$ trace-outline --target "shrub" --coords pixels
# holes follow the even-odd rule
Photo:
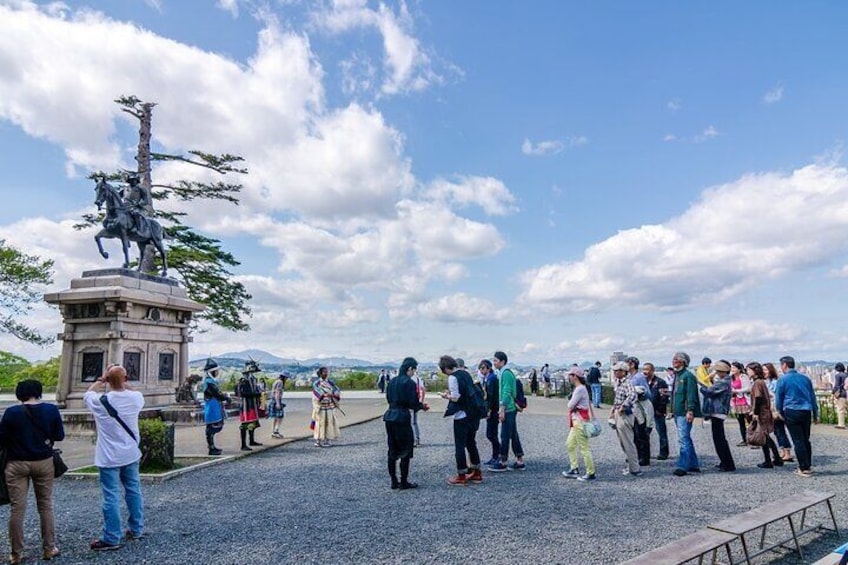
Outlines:
[[[142,455],[140,463],[141,472],[157,472],[175,468],[174,459],[174,424],[168,424],[157,418],[139,419],[140,445]]]
[[[376,388],[377,375],[373,373],[364,371],[354,371],[337,378],[332,378],[339,388],[343,390],[368,390]]]

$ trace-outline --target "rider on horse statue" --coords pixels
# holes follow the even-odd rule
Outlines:
[[[150,203],[145,190],[140,184],[139,176],[132,175],[127,178],[128,185],[124,190],[123,197],[123,201],[132,221],[132,228],[137,230],[141,229],[143,220],[147,215],[147,207]]]

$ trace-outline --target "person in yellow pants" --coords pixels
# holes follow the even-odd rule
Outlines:
[[[568,405],[568,417],[570,430],[566,443],[570,465],[570,470],[562,473],[566,478],[573,478],[583,481],[595,480],[595,467],[589,444],[589,439],[584,429],[584,423],[590,419],[591,415],[590,401],[583,369],[572,366],[567,375],[574,389]],[[582,456],[586,470],[585,475],[580,475],[578,463],[578,450]]]

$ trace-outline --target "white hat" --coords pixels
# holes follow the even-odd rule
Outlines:
[[[622,362],[621,361],[612,365],[611,370],[614,371],[623,371],[627,372],[629,368],[627,364],[628,363]]]

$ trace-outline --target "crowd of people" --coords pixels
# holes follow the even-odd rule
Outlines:
[[[802,477],[812,476],[811,426],[819,421],[819,406],[810,378],[796,370],[795,361],[790,355],[780,358],[780,374],[772,363],[704,360],[691,371],[689,354],[677,352],[664,376],[657,373],[655,365],[632,357],[611,366],[613,397],[607,424],[613,430],[624,455],[624,475],[640,477],[653,460],[668,460],[670,452],[667,424],[672,420],[677,430],[678,454],[673,474],[678,477],[701,473],[700,457],[692,438],[692,426],[698,418],[709,424],[719,472],[735,472],[737,468],[726,432],[726,420],[733,417],[738,421],[741,440],[736,444],[762,450],[763,459],[758,468],[769,469],[797,461],[796,473]],[[453,420],[456,473],[447,479],[448,484],[459,486],[483,481],[483,471],[496,472],[527,469],[516,416],[521,412],[522,385],[507,363],[507,355],[499,350],[492,358],[479,361],[475,377],[470,374],[462,360],[444,356],[439,360],[439,370],[448,377],[448,389],[441,396],[449,401],[445,415]],[[415,358],[406,358],[396,379],[385,379],[388,408],[384,417],[389,445],[388,458],[392,488],[413,488],[418,485],[408,481],[409,465],[419,434],[412,432],[412,422],[418,411],[430,409],[424,401]],[[561,473],[564,477],[585,482],[597,480],[589,439],[598,433],[595,409],[601,407],[601,365],[599,361],[587,372],[575,365],[565,372],[572,389],[567,406],[568,434],[566,444],[569,468]],[[836,365],[833,393],[837,411],[846,397],[845,367],[840,363]],[[491,459],[482,463],[476,437],[482,421],[486,420],[485,435],[491,446]],[[539,373],[531,371],[527,379],[532,391]],[[658,451],[652,455],[651,436],[656,429]],[[400,481],[393,470],[397,459],[401,460],[402,475]],[[510,449],[515,460],[509,463]],[[842,418],[836,428],[844,427]]]
[[[763,450],[762,469],[772,469],[797,460],[796,473],[802,478],[812,476],[811,426],[819,422],[819,406],[810,378],[796,370],[796,362],[790,355],[779,358],[780,374],[772,363],[703,360],[692,372],[688,353],[676,352],[665,375],[658,374],[654,365],[632,357],[611,366],[613,395],[608,421],[624,454],[624,475],[639,477],[652,460],[667,460],[670,456],[667,421],[674,420],[679,447],[673,475],[681,477],[702,472],[700,460],[692,438],[692,427],[697,417],[709,422],[719,472],[734,472],[737,468],[726,434],[726,419],[737,419],[742,445]],[[439,370],[447,377],[447,389],[440,394],[448,402],[444,416],[452,421],[456,472],[446,480],[453,487],[483,482],[485,472],[523,471],[527,469],[517,419],[526,404],[522,385],[503,351],[495,351],[491,359],[481,359],[472,375],[463,360],[444,355],[438,361]],[[97,436],[94,463],[98,470],[102,496],[103,527],[101,535],[89,544],[93,551],[120,549],[125,541],[143,539],[145,522],[140,482],[139,415],[145,404],[142,393],[130,389],[125,368],[113,364],[88,389],[83,400],[95,419]],[[27,379],[17,384],[16,395],[21,404],[6,409],[0,421],[0,442],[7,456],[5,475],[11,509],[9,517],[10,563],[22,563],[24,547],[23,523],[29,486],[32,481],[41,524],[42,558],[48,560],[61,554],[56,545],[52,495],[54,476],[53,443],[64,438],[62,420],[56,405],[41,402],[42,384]],[[406,490],[419,486],[410,479],[410,465],[421,437],[416,414],[430,409],[415,358],[404,359],[394,379],[387,370],[381,382],[388,406],[383,416],[387,440],[387,465],[391,489]],[[590,439],[600,432],[596,411],[601,405],[601,364],[597,363],[586,372],[575,364],[565,373],[572,390],[565,411],[569,430],[565,446],[569,465],[562,476],[584,482],[597,480]],[[272,420],[272,437],[279,437],[285,406],[283,396],[289,373],[281,373],[268,394],[267,384],[257,380],[258,366],[252,361],[247,363],[235,388],[241,400],[239,423],[242,451],[261,444],[254,437],[262,416]],[[316,447],[329,447],[338,435],[339,387],[330,379],[327,367],[320,367],[313,385],[311,426]],[[219,366],[211,357],[204,366],[205,432],[210,455],[220,455],[213,438],[225,426],[227,397],[218,384]],[[844,429],[848,380],[843,363],[835,364],[832,393],[838,417],[837,428]],[[483,462],[476,437],[483,420],[491,457]],[[120,499],[124,498],[128,519],[122,529]],[[659,451],[653,455],[650,438],[656,429]]]

